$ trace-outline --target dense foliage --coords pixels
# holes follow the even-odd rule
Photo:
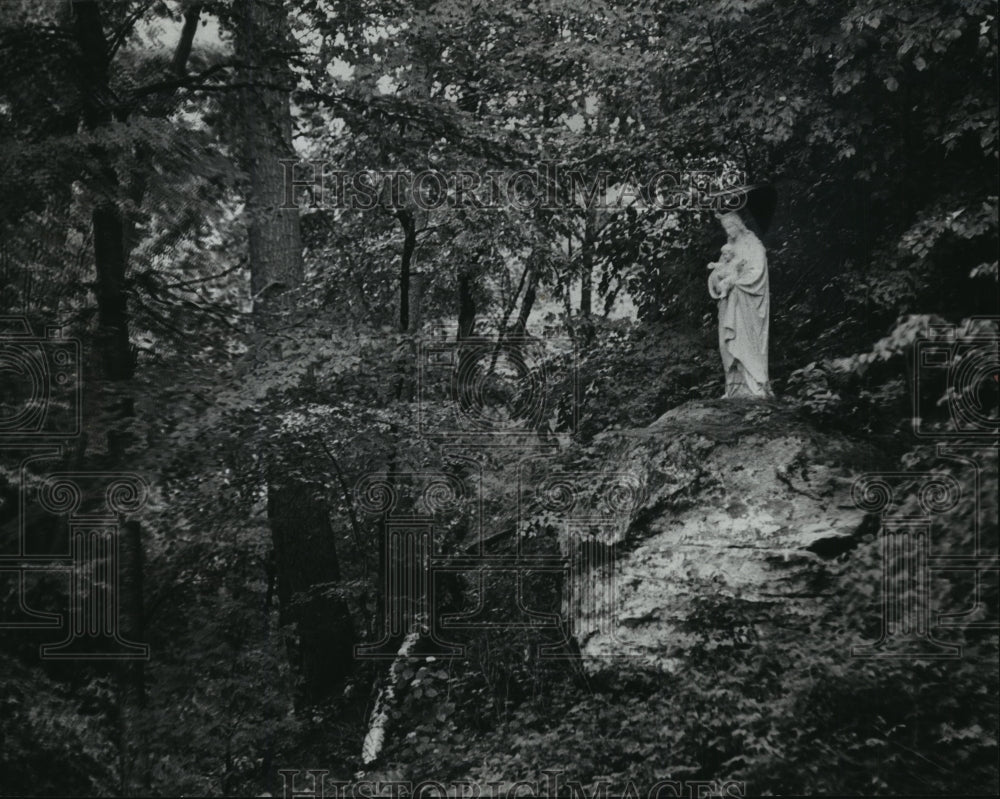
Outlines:
[[[390,664],[351,656],[381,635],[387,562],[377,521],[364,513],[354,487],[363,476],[430,472],[468,476],[481,464],[485,499],[478,522],[498,554],[513,554],[515,518],[506,497],[517,460],[545,444],[569,459],[586,456],[600,431],[645,425],[676,404],[721,394],[713,304],[705,291],[705,267],[722,241],[708,212],[631,205],[595,208],[585,198],[595,176],[714,170],[774,184],[780,200],[766,237],[771,279],[772,376],[779,396],[818,425],[860,437],[901,470],[946,472],[951,468],[913,429],[955,433],[946,377],[912,368],[914,351],[930,342],[995,341],[997,310],[997,5],[982,0],[521,1],[251,0],[4,0],[0,5],[0,181],[0,313],[80,343],[81,432],[70,438],[0,440],[0,626],[25,609],[62,614],[73,600],[65,579],[66,524],[26,501],[51,472],[136,473],[149,485],[137,552],[123,549],[128,637],[150,644],[149,662],[41,660],[38,646],[60,641],[60,630],[0,628],[0,795],[249,795],[281,792],[280,768],[323,768],[345,781],[362,768],[361,747]],[[800,619],[786,619],[787,639],[762,643],[740,634],[758,615],[784,612],[705,591],[684,673],[589,680],[575,660],[538,660],[539,631],[467,633],[464,659],[418,653],[406,664],[383,751],[369,777],[510,782],[559,768],[591,790],[601,781],[650,785],[660,778],[745,781],[755,792],[853,794],[997,792],[997,629],[972,618],[950,630],[965,650],[961,661],[844,661],[857,636],[871,637],[882,563],[874,534],[840,562],[841,588],[804,638]],[[587,179],[545,186],[560,202],[539,208],[509,196],[489,207],[382,197],[372,208],[301,202],[288,264],[263,247],[259,163],[289,154],[346,172],[399,170],[512,174],[554,161]],[[543,353],[545,412],[513,448],[486,450],[473,439],[426,436],[453,423],[447,383],[435,383],[423,346],[457,336],[485,347],[483,393],[500,408],[518,403],[501,343],[525,339]],[[981,520],[953,519],[932,534],[955,550],[997,551],[996,463],[989,460],[979,490]],[[435,594],[443,612],[475,605],[511,614],[510,584],[453,579]],[[463,513],[444,517],[437,546],[456,560],[468,555],[476,531]],[[962,580],[935,586],[942,608],[968,608],[975,587]],[[995,372],[964,398],[987,412],[997,404]],[[533,606],[559,612],[559,585],[529,584]],[[70,424],[73,396],[58,388],[47,424]],[[28,572],[7,569],[23,528],[32,556]],[[282,152],[250,153],[280,116]],[[12,419],[26,398],[4,382],[0,421]],[[255,293],[255,281],[296,260],[303,268]],[[275,119],[246,113],[252,90],[265,94]],[[983,606],[997,609],[996,579],[980,586]],[[255,24],[268,45],[249,49],[242,36]],[[282,18],[282,26],[260,25],[261,7]]]

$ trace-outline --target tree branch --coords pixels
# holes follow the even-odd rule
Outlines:
[[[185,74],[171,79],[159,81],[139,87],[131,92],[130,99],[133,104],[137,101],[145,97],[166,92],[172,92],[179,88],[199,88],[210,77],[230,68],[232,64],[223,62],[210,67],[195,75],[189,75]],[[240,88],[235,84],[225,84],[217,88]]]
[[[107,60],[110,62],[133,30],[137,21],[148,12],[153,4],[154,0],[148,0],[147,2],[139,6],[123,23],[112,39],[107,48]]]

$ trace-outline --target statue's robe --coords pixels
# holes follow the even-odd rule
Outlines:
[[[736,252],[732,265],[732,287],[726,296],[719,299],[719,344],[726,377],[726,397],[771,397],[768,375],[769,289],[766,255],[763,245],[755,235],[747,232],[734,243]]]

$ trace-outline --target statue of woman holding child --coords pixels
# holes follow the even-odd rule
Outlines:
[[[772,396],[768,375],[769,291],[766,253],[762,242],[747,226],[737,212],[733,211],[717,216],[728,236],[719,260],[709,265],[708,287],[710,295],[719,302],[719,346],[725,372],[725,398],[766,398]]]

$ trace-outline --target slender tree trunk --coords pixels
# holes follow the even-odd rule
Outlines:
[[[529,272],[524,296],[514,328],[516,335],[524,336],[527,330],[527,323],[536,298],[537,288],[539,277],[539,269],[535,259],[532,259]]]
[[[98,330],[97,341],[102,360],[102,368],[105,377],[112,380],[127,380],[134,375],[134,359],[129,342],[129,320],[127,304],[126,279],[125,222],[117,206],[113,201],[102,201],[93,212],[93,224],[95,259],[98,266],[97,272],[96,291],[98,310]],[[110,190],[117,189],[117,181],[111,169],[106,170]]]
[[[571,291],[574,277],[572,267],[566,270],[562,276],[562,297],[564,309],[564,322],[566,326],[569,337],[575,342],[576,338],[575,326],[571,301]],[[567,234],[567,262],[572,265],[573,257],[573,238],[571,234]]]
[[[472,280],[468,273],[463,270],[458,274],[458,340],[469,338],[474,335],[476,308],[472,291]]]
[[[414,214],[409,209],[400,209],[395,213],[402,227],[404,235],[404,239],[401,257],[400,276],[400,297],[399,308],[400,332],[407,333],[410,328],[410,273],[412,258],[416,245],[416,226]]]
[[[100,372],[109,381],[126,381],[134,375],[135,363],[129,340],[129,321],[126,278],[128,258],[126,240],[127,226],[118,204],[120,186],[111,155],[104,147],[94,146],[94,154],[100,165],[99,198],[92,212],[92,223],[96,277],[94,288],[98,312],[98,328],[95,340]],[[73,0],[71,5],[73,29],[78,59],[78,78],[82,101],[83,122],[89,132],[99,131],[112,123],[115,117],[108,103],[111,97],[107,41],[99,3],[95,0]],[[148,760],[148,747],[143,735],[141,720],[146,700],[144,662],[126,660],[117,667],[118,686],[119,774],[121,795],[132,796],[136,783],[134,763],[138,762],[139,781],[147,793],[151,778]],[[118,530],[120,563],[118,604],[124,639],[141,642],[144,638],[143,605],[144,551],[138,522],[122,520]],[[113,469],[124,461],[128,438],[122,431],[112,429],[107,432],[108,466]],[[132,416],[133,400],[127,394],[119,398],[125,415]]]
[[[494,347],[489,369],[489,374],[493,373],[502,347],[508,332],[508,327],[509,321],[525,283],[529,272],[533,268],[529,262],[523,269],[517,286],[505,308],[503,314],[499,328],[496,343]]]
[[[580,312],[582,316],[589,317],[592,312],[592,276],[594,261],[594,234],[596,223],[594,208],[587,208],[584,231],[581,248],[582,271],[581,276],[581,291]]]
[[[125,223],[116,201],[119,184],[110,156],[101,149],[97,153],[102,163],[102,195],[92,215],[97,278],[95,288],[98,310],[98,327],[97,342],[102,370],[107,379],[122,380],[130,378],[134,371],[134,361],[129,342],[126,278]],[[83,119],[88,130],[94,131],[111,124],[114,115],[107,104],[111,95],[108,70],[107,46],[100,7],[97,0],[73,0],[74,32],[79,58],[79,78],[83,103]]]
[[[121,780],[124,788],[123,795],[132,796],[137,786],[139,795],[149,794],[152,778],[148,741],[142,719],[146,706],[145,663],[141,660],[122,662],[119,666],[119,703],[122,767]],[[138,642],[145,640],[144,585],[144,549],[140,524],[134,520],[123,523],[120,533],[120,557],[122,565],[119,599],[123,635],[126,640]]]
[[[410,332],[419,332],[422,320],[422,307],[423,297],[424,275],[418,270],[411,270],[409,274],[409,318],[408,320]]]
[[[458,277],[458,328],[456,338],[459,343],[475,336],[476,307],[473,294],[472,277],[464,270],[460,270]],[[467,376],[469,366],[475,358],[475,353],[468,347],[459,346],[458,351],[458,362],[457,369],[459,375]]]

